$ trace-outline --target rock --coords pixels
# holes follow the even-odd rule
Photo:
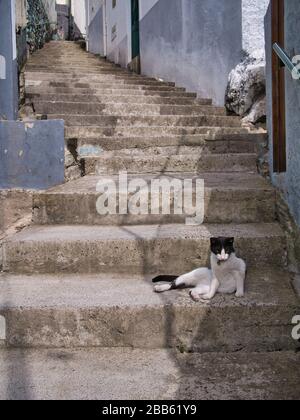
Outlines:
[[[81,175],[81,170],[79,165],[76,164],[65,169],[65,179],[67,182],[76,180],[80,178],[81,178],[82,174]]]
[[[265,95],[266,86],[265,69],[265,59],[262,51],[258,50],[251,55],[246,57],[230,74],[226,95],[226,106],[229,111],[241,116],[246,115],[251,109],[254,104]]]
[[[20,108],[19,113],[19,117],[22,121],[27,122],[37,120],[34,108],[33,103],[32,103],[28,101]]]
[[[76,161],[75,158],[71,152],[66,148],[65,149],[65,167],[68,168],[71,166],[72,166],[76,165]]]
[[[261,97],[254,103],[249,112],[243,119],[243,122],[255,124],[264,120],[265,120],[266,116],[266,97],[265,95]]]

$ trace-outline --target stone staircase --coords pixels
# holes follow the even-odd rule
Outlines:
[[[276,221],[276,191],[257,172],[257,152],[266,139],[266,133],[242,127],[238,118],[226,115],[225,110],[172,84],[133,74],[82,50],[76,43],[52,42],[30,58],[26,70],[26,93],[36,112],[50,119],[65,119],[66,145],[71,148],[81,168],[82,178],[34,195],[32,226],[7,239],[3,247],[3,271],[0,281],[0,311],[7,323],[6,350],[17,367],[24,359],[31,374],[30,385],[32,399],[52,396],[59,398],[193,398],[197,399],[262,398],[300,398],[299,373],[299,357],[295,354],[296,344],[291,337],[293,316],[300,314],[299,301],[292,287],[290,275],[286,269],[287,260],[285,233]],[[96,209],[98,182],[109,176],[117,181],[119,171],[127,171],[129,179],[141,178],[148,187],[153,179],[205,179],[205,219],[201,226],[186,226],[186,215],[162,214],[100,216]],[[245,299],[219,295],[207,304],[191,302],[187,291],[174,291],[164,295],[155,295],[152,290],[151,277],[158,274],[179,274],[209,263],[209,237],[222,235],[235,237],[238,254],[248,262],[248,272]],[[58,367],[67,378],[77,373],[79,380],[73,385],[53,371]],[[45,371],[50,383],[41,383],[40,375]],[[18,388],[20,396],[26,395],[26,384]],[[170,205],[174,206],[174,196],[170,195]],[[19,383],[14,375],[10,383]],[[55,388],[59,382],[64,391]],[[121,189],[117,196],[127,193]]]

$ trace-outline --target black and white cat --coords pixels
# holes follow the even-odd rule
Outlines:
[[[231,294],[235,293],[237,297],[244,297],[244,286],[246,274],[246,263],[241,259],[236,256],[234,248],[234,238],[221,238],[211,238],[211,269],[207,268],[200,268],[179,277],[173,276],[162,276],[156,277],[153,281],[154,283],[161,282],[168,282],[167,284],[157,285],[153,288],[155,292],[160,293],[175,289],[189,287],[194,287],[190,292],[191,297],[196,301],[202,300],[210,300],[214,297],[216,293]]]

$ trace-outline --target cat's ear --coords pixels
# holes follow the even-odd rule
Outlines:
[[[235,240],[235,239],[233,236],[232,238],[228,238],[226,239],[226,243],[229,245],[233,245]]]

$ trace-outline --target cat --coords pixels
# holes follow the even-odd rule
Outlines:
[[[218,238],[211,238],[211,269],[207,268],[200,268],[181,276],[160,276],[153,279],[153,283],[162,282],[169,282],[166,284],[156,285],[153,291],[160,293],[176,289],[190,287],[195,287],[189,292],[192,299],[196,301],[204,300],[205,301],[213,299],[216,293],[231,294],[235,293],[238,298],[243,297],[245,292],[244,287],[246,275],[246,262],[236,256],[234,246],[234,238],[228,238],[220,237]]]

